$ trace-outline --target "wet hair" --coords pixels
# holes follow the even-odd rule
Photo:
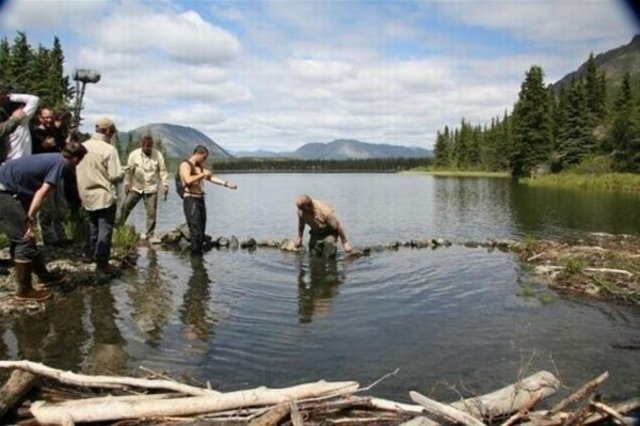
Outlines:
[[[62,155],[67,159],[78,158],[81,160],[83,159],[87,152],[86,148],[83,144],[76,142],[68,142],[62,151]]]
[[[204,154],[209,155],[209,150],[203,145],[198,145],[194,148],[193,153],[194,154]]]

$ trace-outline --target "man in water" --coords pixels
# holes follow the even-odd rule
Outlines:
[[[15,266],[17,281],[17,290],[14,297],[16,301],[42,301],[51,297],[47,290],[36,290],[32,285],[32,271],[45,285],[52,285],[61,281],[62,277],[56,277],[48,271],[41,258],[36,243],[34,231],[35,218],[46,197],[56,189],[65,168],[76,167],[83,159],[87,151],[83,145],[76,143],[71,143],[64,148],[61,153],[52,153],[33,156],[30,155],[7,161],[0,166],[0,231],[7,235],[11,245],[11,251]]]
[[[313,199],[307,195],[302,195],[297,198],[296,203],[298,211],[298,236],[295,242],[296,247],[302,246],[304,228],[307,224],[310,228],[309,249],[312,255],[320,256],[326,259],[335,258],[337,251],[337,241],[339,237],[342,242],[345,253],[350,253],[352,248],[347,238],[343,227],[337,218],[333,210],[327,203]]]
[[[211,171],[204,168],[203,165],[208,158],[209,152],[207,148],[201,144],[195,147],[191,156],[180,164],[178,171],[178,178],[184,188],[183,199],[183,207],[186,220],[189,228],[191,243],[191,252],[192,256],[202,256],[206,222],[206,208],[204,200],[205,192],[204,194],[203,182],[207,180],[215,184],[232,189],[237,189],[236,185],[232,183],[214,176]]]
[[[159,184],[161,184],[164,197],[168,192],[168,181],[164,158],[161,152],[154,148],[154,139],[150,136],[143,136],[141,143],[141,147],[131,152],[128,158],[128,165],[125,175],[125,183],[124,188],[126,195],[119,221],[119,225],[124,225],[130,213],[140,200],[143,198],[146,212],[146,239],[153,235],[156,225],[156,218]]]

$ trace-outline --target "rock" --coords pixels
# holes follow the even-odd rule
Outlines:
[[[401,244],[399,241],[391,241],[393,242],[388,242],[385,246],[385,248],[392,250],[398,250]]]
[[[180,233],[182,237],[186,239],[187,241],[191,241],[190,236],[190,232],[187,224],[185,223],[183,224],[182,224],[176,228],[176,231]]]
[[[465,247],[472,248],[476,248],[480,246],[480,243],[478,242],[472,241],[468,241],[463,244]]]
[[[431,241],[429,240],[417,240],[415,243],[415,247],[420,249],[425,248],[427,248],[431,246]]]
[[[286,239],[281,243],[280,248],[281,250],[289,252],[296,252],[300,250],[300,248],[295,247],[295,242],[287,239]]]
[[[217,242],[214,242],[212,237],[210,235],[206,235],[205,233],[203,240],[203,249],[204,251],[208,251],[212,249],[215,245],[216,247]]]
[[[170,245],[174,245],[179,243],[179,242],[183,237],[182,233],[178,229],[163,234],[160,238],[162,244]]]
[[[234,250],[237,250],[239,246],[239,242],[236,236],[234,235],[232,235],[229,241],[229,247]]]
[[[280,242],[273,240],[262,240],[256,243],[257,247],[273,248],[277,248],[280,246]]]
[[[244,240],[240,243],[240,247],[243,249],[251,248],[255,248],[257,244],[256,240],[254,238],[250,237],[248,239]]]
[[[158,236],[154,236],[148,240],[149,244],[154,245],[160,245],[162,242],[161,238]]]
[[[220,236],[217,240],[216,239],[218,247],[229,247],[230,241],[228,238]]]

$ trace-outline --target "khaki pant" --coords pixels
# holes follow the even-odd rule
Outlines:
[[[327,259],[335,258],[337,253],[337,246],[338,236],[337,232],[332,232],[327,234],[314,234],[310,233],[309,245],[309,249],[312,255],[321,257]]]
[[[156,224],[156,214],[157,210],[158,194],[157,192],[149,193],[144,193],[144,194],[131,190],[127,195],[122,207],[120,218],[118,222],[119,226],[123,225],[126,221],[130,213],[143,197],[146,213],[146,233],[147,237],[152,236],[155,230]]]

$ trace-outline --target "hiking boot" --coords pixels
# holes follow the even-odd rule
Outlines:
[[[31,277],[32,267],[31,263],[15,263],[16,276],[17,280],[18,288],[16,293],[13,297],[16,302],[43,302],[51,297],[51,292],[44,290],[37,290],[32,287]]]
[[[35,286],[41,288],[55,286],[63,283],[68,279],[65,275],[59,272],[49,272],[44,263],[40,257],[37,257],[32,263],[32,269],[35,274],[38,278],[40,282]]]
[[[110,264],[106,263],[108,264],[98,264],[96,267],[96,271],[98,274],[111,276],[115,276],[120,275],[120,270],[114,266]]]

